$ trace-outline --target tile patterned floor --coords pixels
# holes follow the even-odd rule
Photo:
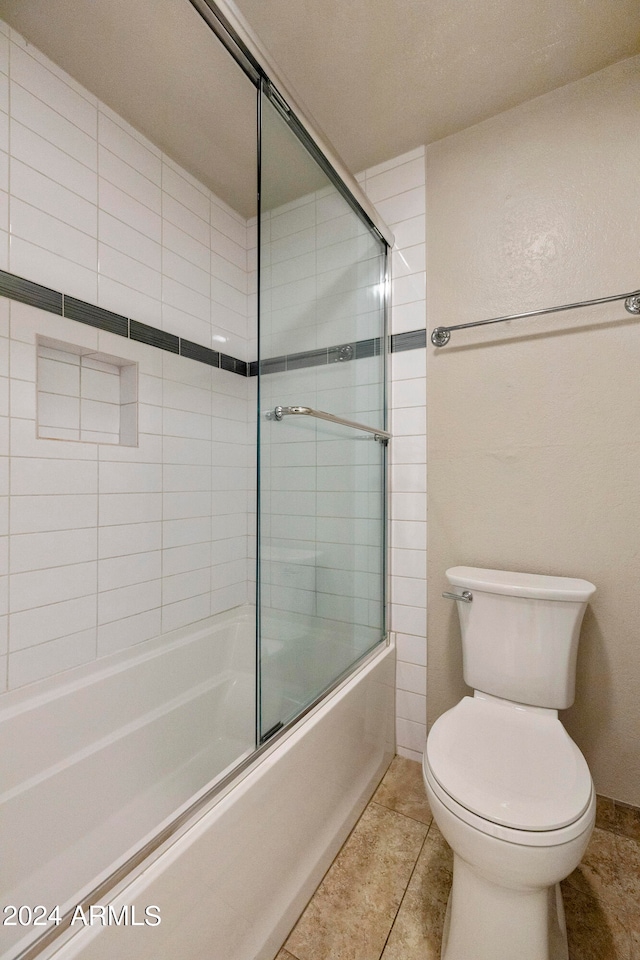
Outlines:
[[[434,822],[425,797],[420,764],[397,756],[364,812],[275,960],[439,960],[442,929],[451,876],[452,854]],[[563,883],[571,960],[640,960],[640,833],[637,822],[631,823],[627,808],[599,807],[598,825],[580,867]]]

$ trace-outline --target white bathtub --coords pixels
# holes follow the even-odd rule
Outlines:
[[[0,713],[0,901],[4,905],[59,905],[62,914],[152,836],[197,794],[225,773],[231,762],[250,752],[254,742],[254,617],[230,612],[200,623],[197,630],[182,630],[4,696]],[[40,927],[0,926],[0,957],[15,956],[18,942],[43,931]]]
[[[3,758],[0,824],[2,905],[59,907],[62,916],[172,818],[252,752],[255,726],[253,614],[224,613],[200,625],[197,631],[182,631],[6,696],[0,714],[0,748]],[[298,725],[241,772],[237,779],[109,894],[112,911],[82,911],[73,926],[41,954],[59,960],[175,960],[271,960],[374,789],[393,752],[394,647],[384,648]],[[11,960],[45,929],[31,923],[0,927],[0,960]]]

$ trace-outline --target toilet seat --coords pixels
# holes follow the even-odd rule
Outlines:
[[[428,737],[424,758],[425,775],[436,795],[457,816],[486,833],[518,843],[542,846],[564,842],[582,831],[593,800],[593,785],[587,765],[578,747],[569,737],[554,712],[481,696],[467,697],[437,720]]]

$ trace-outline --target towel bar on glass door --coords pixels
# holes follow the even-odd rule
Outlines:
[[[293,415],[308,416],[332,422],[358,430],[372,434],[374,439],[384,444],[388,443],[391,438],[391,434],[387,431],[365,425],[343,418],[337,416],[327,412],[318,410],[305,406],[276,406],[273,411],[266,412],[266,419],[280,421],[284,416]]]

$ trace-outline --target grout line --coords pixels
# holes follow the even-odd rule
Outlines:
[[[385,951],[406,896],[409,887],[416,870],[418,861],[422,853],[431,829],[430,823],[417,856],[412,870],[393,918],[391,925],[381,952],[379,956],[379,960],[381,959]],[[409,817],[406,819],[414,819]]]

